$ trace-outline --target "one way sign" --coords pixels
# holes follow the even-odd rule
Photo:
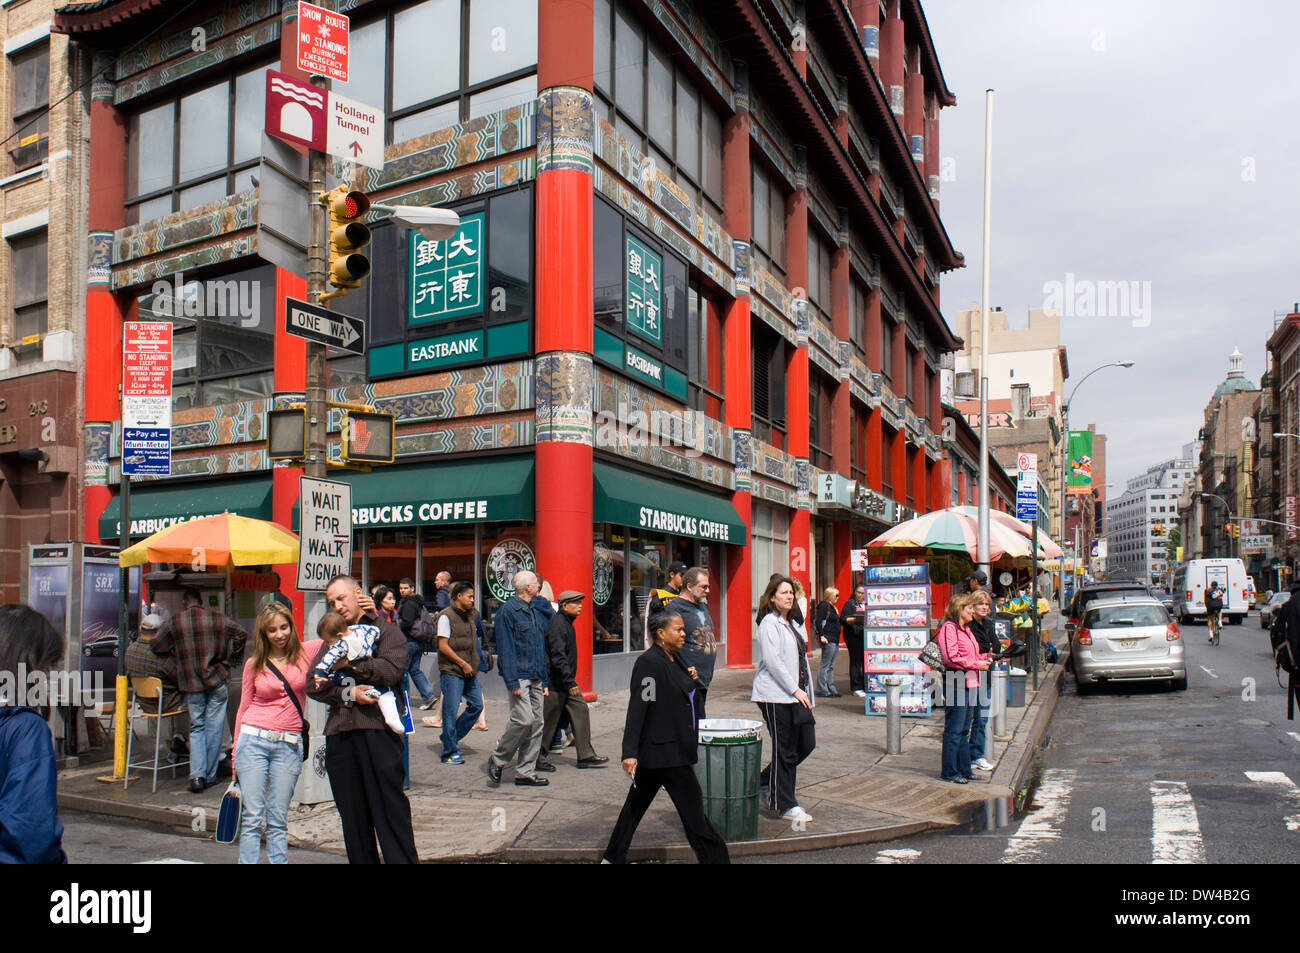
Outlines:
[[[285,332],[291,334],[360,355],[365,353],[365,326],[363,320],[344,314],[329,311],[319,306],[291,298],[286,298],[285,311]]]

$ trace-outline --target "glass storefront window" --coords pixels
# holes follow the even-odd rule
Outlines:
[[[464,581],[473,584],[475,580],[474,553],[475,531],[473,525],[456,528],[445,528],[423,527],[422,548],[423,552],[421,594],[432,600],[436,590],[436,576],[444,570],[450,573],[453,582]]]
[[[397,529],[371,529],[365,531],[368,537],[368,577],[364,583],[367,593],[377,585],[385,585],[396,592],[399,580],[404,577],[415,577],[416,530],[412,528]]]
[[[480,609],[489,643],[495,645],[492,630],[492,624],[497,608],[513,594],[511,579],[515,572],[525,568],[540,569],[536,565],[536,532],[534,524],[491,524],[483,526],[480,543],[479,564],[483,590],[479,593]],[[544,576],[544,571],[538,574]]]
[[[593,636],[593,651],[595,655],[624,652],[627,603],[626,540],[609,525],[600,525],[595,528],[594,537],[592,600]]]

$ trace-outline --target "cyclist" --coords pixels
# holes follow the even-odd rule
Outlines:
[[[1221,625],[1221,614],[1223,607],[1222,590],[1216,581],[1206,592],[1204,598],[1207,622],[1210,628],[1209,643],[1216,643]]]

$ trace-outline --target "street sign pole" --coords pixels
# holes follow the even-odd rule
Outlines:
[[[328,469],[326,448],[328,413],[326,389],[326,345],[308,339],[306,346],[305,398],[307,419],[304,474],[315,479],[326,479]],[[314,147],[309,151],[308,196],[307,294],[309,303],[320,306],[326,283],[326,233],[328,218],[320,197],[325,190],[326,155]],[[304,623],[306,632],[314,632],[316,624],[326,611],[323,592],[307,591],[304,595]],[[313,86],[323,88],[326,81],[323,76],[313,75],[310,80]]]
[[[1039,592],[1038,587],[1038,561],[1037,557],[1038,541],[1038,520],[1036,511],[1031,526],[1032,535],[1031,540],[1031,594],[1033,609],[1032,617],[1033,623],[1033,635],[1029,659],[1033,682],[1033,690],[1038,691],[1039,661],[1041,646],[1040,621],[1038,611]]]
[[[119,565],[120,585],[121,596],[118,609],[118,641],[114,704],[114,764],[112,777],[98,779],[112,782],[125,780],[127,774],[128,708],[129,703],[125,665],[129,619],[130,587],[129,583],[130,569]],[[120,526],[118,536],[120,553],[130,545],[130,477],[124,465],[119,474]]]

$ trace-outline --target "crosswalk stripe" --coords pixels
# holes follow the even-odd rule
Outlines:
[[[879,851],[872,862],[878,864],[899,864],[912,863],[921,856],[921,851],[907,848],[889,849]]]
[[[185,860],[180,858],[171,857],[153,860],[140,861],[134,862],[138,865],[171,864],[200,864],[202,862]]]
[[[1186,782],[1157,780],[1149,785],[1152,802],[1152,864],[1179,864],[1206,863],[1206,857],[1196,809]]]
[[[1060,828],[1069,808],[1071,792],[1076,776],[1074,770],[1062,769],[1049,769],[1044,774],[1038,786],[1034,799],[1040,806],[1024,819],[1016,833],[1011,836],[1001,859],[1001,863],[1023,863],[1040,859],[1046,849],[1048,843],[1060,839]]]
[[[1294,804],[1300,808],[1300,791],[1290,777],[1283,772],[1271,771],[1246,771],[1245,775],[1253,782],[1276,788]],[[1300,830],[1300,813],[1285,816],[1284,821],[1288,831],[1295,831]]]
[[[1294,741],[1300,742],[1300,733],[1294,732],[1286,732]]]

